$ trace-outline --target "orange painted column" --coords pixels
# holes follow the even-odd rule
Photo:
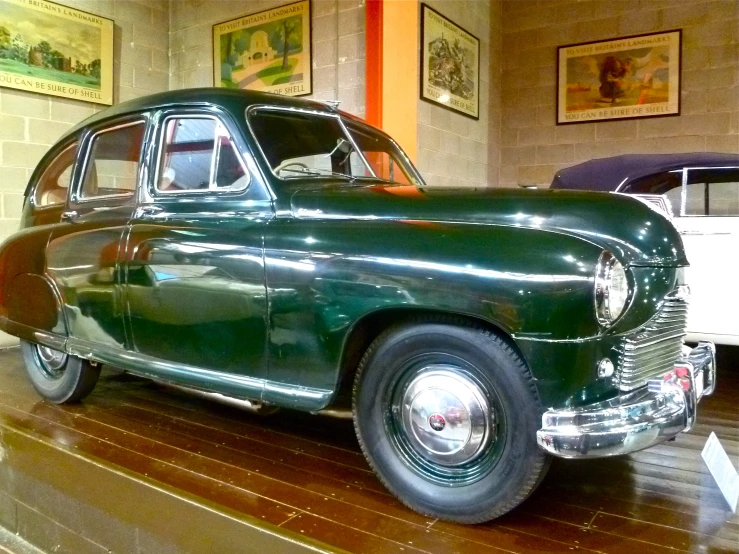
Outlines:
[[[366,6],[366,37],[367,99],[366,114],[369,122],[380,127],[395,139],[414,162],[417,155],[417,142],[419,83],[418,52],[419,28],[419,0],[368,0]]]
[[[382,88],[383,66],[382,62],[383,48],[383,0],[366,0],[366,24],[365,28],[366,46],[366,110],[365,119],[371,124],[378,127],[382,127]]]

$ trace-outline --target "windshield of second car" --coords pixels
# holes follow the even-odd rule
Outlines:
[[[406,158],[394,142],[369,127],[350,121],[345,121],[347,130],[352,134],[349,138],[337,116],[274,110],[257,110],[249,114],[250,126],[273,172],[280,178],[286,180],[309,177],[332,176],[346,177],[351,179],[376,178],[403,184],[418,184]]]

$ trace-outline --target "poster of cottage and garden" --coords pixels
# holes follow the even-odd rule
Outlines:
[[[95,15],[43,0],[0,0],[0,86],[108,105],[113,104],[113,21]]]
[[[214,84],[223,87],[263,91],[292,96],[308,95],[312,93],[310,2],[305,0],[217,24],[213,26]]]

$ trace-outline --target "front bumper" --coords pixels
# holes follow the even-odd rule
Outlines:
[[[540,447],[553,455],[566,458],[593,458],[617,455],[638,451],[671,438],[681,432],[689,430],[695,422],[698,401],[705,395],[710,395],[715,388],[716,378],[715,347],[712,342],[701,342],[695,349],[687,349],[683,357],[662,380],[649,381],[647,386],[609,400],[573,409],[557,410],[550,409],[542,416],[542,429],[537,432],[537,441]]]

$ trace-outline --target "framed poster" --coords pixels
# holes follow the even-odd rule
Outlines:
[[[220,87],[255,90],[293,96],[312,94],[311,23],[311,9],[310,0],[301,1],[248,15],[213,26],[213,49],[214,85]]]
[[[420,95],[422,99],[475,119],[479,119],[479,80],[480,40],[425,4],[422,4],[421,25],[421,72]]]
[[[113,46],[114,24],[112,20],[44,0],[0,0],[0,86],[102,104],[109,105],[113,104]]]
[[[669,31],[558,47],[557,106],[557,124],[676,115],[680,112],[681,30]]]

